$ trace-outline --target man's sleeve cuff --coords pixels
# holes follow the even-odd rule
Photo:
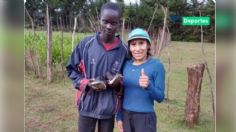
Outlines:
[[[80,82],[79,88],[82,92],[88,83],[89,81],[89,80],[85,78],[84,77],[81,81],[80,79]]]

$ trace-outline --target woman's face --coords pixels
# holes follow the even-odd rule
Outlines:
[[[129,48],[131,53],[134,60],[135,61],[143,62],[144,61],[147,59],[147,53],[150,46],[146,40],[144,39],[133,39],[135,40],[131,40]]]

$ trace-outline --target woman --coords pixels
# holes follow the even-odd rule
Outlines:
[[[164,98],[165,78],[165,72],[163,64],[157,59],[152,59],[150,52],[151,43],[150,38],[147,32],[140,28],[136,28],[129,34],[128,39],[128,45],[129,51],[133,59],[127,61],[124,66],[123,75],[124,86],[124,90],[122,108],[118,113],[117,118],[119,131],[130,132],[156,132],[156,117],[154,109],[154,99],[158,102],[162,102]]]

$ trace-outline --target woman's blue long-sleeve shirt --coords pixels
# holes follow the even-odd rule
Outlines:
[[[150,58],[144,63],[140,65],[133,65],[133,60],[130,60],[125,63],[123,72],[124,80],[124,92],[122,105],[122,109],[131,111],[136,112],[154,112],[154,99],[158,102],[162,102],[164,98],[165,80],[165,70],[163,65],[160,61],[159,59],[154,59]],[[141,69],[144,69],[144,73],[149,77],[149,83],[148,87],[144,89],[139,86],[139,78],[141,75]],[[121,111],[119,111],[117,116],[117,120],[121,120],[122,116]]]

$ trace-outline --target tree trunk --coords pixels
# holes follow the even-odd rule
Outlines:
[[[195,124],[199,123],[198,122],[200,109],[200,99],[201,87],[203,75],[205,67],[205,65],[203,64],[198,64],[191,67],[187,67],[188,77],[188,86],[186,102],[185,115],[185,122],[188,127],[193,128]]]
[[[66,26],[68,32],[69,26],[69,21],[68,17],[69,19],[68,14],[67,12],[65,18],[66,16]]]
[[[69,17],[69,22],[70,24],[69,29],[71,33],[72,30],[72,25],[73,17],[71,13],[68,14],[70,14]]]
[[[58,16],[58,12],[57,14],[57,29],[59,32],[60,27],[59,29],[59,23]]]
[[[52,82],[52,32],[50,20],[48,5],[46,7],[46,12],[47,28],[47,79],[48,83]]]
[[[65,27],[65,23],[64,19],[65,19],[64,15],[61,15],[62,19],[62,23],[63,29],[67,28]]]

